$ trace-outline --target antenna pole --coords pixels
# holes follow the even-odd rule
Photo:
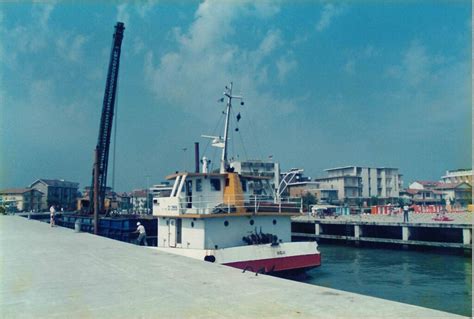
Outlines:
[[[223,94],[227,97],[227,101],[226,116],[224,132],[224,146],[222,151],[221,162],[220,173],[223,174],[227,172],[229,165],[227,157],[228,143],[228,134],[229,126],[230,112],[232,105],[232,99],[236,99],[241,100],[241,106],[245,103],[242,101],[243,97],[241,96],[232,95],[233,82],[231,82],[229,87],[226,86]]]
[[[228,132],[229,126],[230,110],[232,106],[231,104],[232,100],[232,89],[233,83],[231,82],[229,87],[226,86],[226,90],[224,94],[227,98],[226,118],[225,122],[224,135],[224,145],[221,158],[221,162],[220,173],[222,174],[227,172],[228,165],[227,158],[227,148]]]

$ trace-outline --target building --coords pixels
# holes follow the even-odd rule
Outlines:
[[[312,194],[316,199],[318,203],[324,203],[329,204],[338,203],[338,189],[328,189],[320,188],[320,183],[316,182],[308,182],[301,182],[292,184],[288,186],[289,192],[289,197],[302,197],[308,193]]]
[[[152,210],[152,204],[151,199],[152,193],[145,189],[139,189],[141,190],[136,190],[132,191],[130,198],[131,205],[132,207],[133,213],[138,214],[151,214]]]
[[[464,182],[469,184],[472,185],[472,176],[473,174],[472,169],[457,169],[455,170],[448,170],[445,175],[441,177],[441,181],[444,183],[460,183]]]
[[[161,184],[157,184],[152,186],[149,190],[152,195],[153,198],[158,197],[166,197],[170,196],[172,190],[172,186],[168,183],[170,182],[164,182]]]
[[[399,193],[401,181],[401,176],[398,172],[398,168],[390,168],[382,167],[376,168],[352,166],[345,167],[335,168],[324,170],[328,173],[328,178],[334,178],[346,176],[360,177],[359,192],[359,197],[368,198],[376,197],[380,199],[386,199],[397,198],[399,197]]]
[[[38,190],[44,194],[43,198],[42,196],[41,210],[46,210],[52,205],[54,205],[65,210],[76,210],[77,206],[78,188],[78,183],[61,180],[38,179],[28,187]]]
[[[270,184],[271,189],[274,191],[277,189],[280,183],[280,169],[279,164],[272,161],[254,160],[249,160],[245,161],[233,161],[229,164],[234,170],[236,172],[242,175],[256,176],[261,177],[267,178]]]
[[[412,203],[422,205],[431,205],[442,204],[444,201],[444,193],[441,191],[433,189],[422,189],[408,188],[408,189],[400,191],[400,197],[404,198],[411,201]]]
[[[43,193],[35,189],[29,188],[20,188],[18,189],[7,189],[0,191],[0,205],[6,208],[7,211],[40,211],[42,202]]]
[[[442,183],[436,187],[436,190],[443,193],[443,197],[447,203],[457,205],[463,207],[467,207],[467,205],[472,204],[472,186],[468,183],[463,182],[459,183]]]
[[[116,197],[115,197],[117,204],[117,209],[121,212],[131,212],[133,207],[132,206],[131,199],[131,195],[125,192],[121,193],[116,193]]]
[[[320,178],[316,178],[313,180],[319,184],[319,188],[324,190],[327,192],[332,191],[332,196],[334,196],[334,191],[336,191],[337,197],[338,202],[348,202],[355,203],[361,196],[362,192],[361,177],[355,176],[346,175],[344,176],[336,176]]]

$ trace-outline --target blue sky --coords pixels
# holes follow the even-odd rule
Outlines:
[[[346,165],[397,167],[404,176],[405,184],[414,180],[437,180],[448,169],[471,167],[472,154],[471,101],[471,3],[467,1],[339,1],[335,2],[315,1],[145,1],[137,3],[65,4],[50,1],[42,3],[1,3],[0,11],[0,188],[26,186],[38,178],[59,178],[79,182],[81,188],[90,184],[94,148],[96,143],[113,29],[116,21],[124,21],[126,29],[123,42],[118,95],[115,189],[126,191],[162,181],[168,173],[193,167],[193,143],[198,142],[217,167],[218,158],[201,134],[220,134],[215,128],[221,119],[224,105],[217,103],[226,84],[234,81],[234,92],[245,96],[245,106],[235,105],[234,114],[242,113],[238,131],[231,134],[231,154],[242,159],[266,159],[270,154],[285,169],[301,166],[310,177],[325,176],[324,169]],[[113,174],[109,170],[109,185]]]

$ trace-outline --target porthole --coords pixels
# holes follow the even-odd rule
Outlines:
[[[273,221],[273,225],[276,225],[277,224],[277,220],[274,219]]]
[[[228,221],[224,221],[224,226],[227,227],[228,227],[229,223]]]
[[[249,225],[254,225],[254,221],[252,218],[249,223],[251,224]]]

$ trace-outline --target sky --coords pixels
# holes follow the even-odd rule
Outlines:
[[[92,178],[93,153],[97,139],[114,26],[118,20],[125,23],[118,84],[115,140],[111,146],[108,183],[118,191],[129,191],[162,182],[165,176],[178,170],[194,170],[194,142],[200,142],[201,153],[212,159],[213,169],[218,167],[218,153],[201,134],[222,135],[224,104],[218,102],[226,85],[233,81],[233,93],[244,96],[245,105],[233,104],[232,120],[240,113],[242,120],[232,122],[228,151],[235,159],[274,159],[285,170],[296,167],[304,169],[307,176],[324,177],[325,169],[349,165],[399,168],[406,186],[413,180],[439,180],[446,170],[472,167],[471,44],[471,1],[203,1],[167,1],[115,2],[68,2],[0,3],[0,188],[25,187],[40,178],[63,179],[80,183],[80,188],[90,185]]]

